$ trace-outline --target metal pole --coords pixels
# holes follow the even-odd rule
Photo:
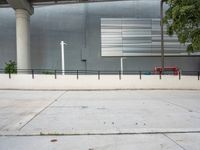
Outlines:
[[[9,79],[11,79],[11,72],[9,68]]]
[[[121,80],[121,71],[119,71],[119,80]]]
[[[62,75],[66,74],[65,73],[65,64],[64,51],[64,45],[67,44],[63,42],[65,41],[61,41],[60,45],[61,43],[61,63],[62,71]]]
[[[54,73],[55,79],[57,79],[57,70],[55,70]]]
[[[124,73],[124,69],[123,60],[127,58],[125,57],[121,57],[120,60],[120,69],[122,76]]]
[[[77,69],[77,81],[79,78],[79,71]]]
[[[161,0],[160,5],[160,18],[161,32],[161,60],[162,72],[164,72],[164,33],[163,18],[163,4],[164,4],[163,0]]]
[[[98,80],[100,80],[100,71],[98,71]]]
[[[32,71],[32,79],[34,79],[34,70],[32,69],[31,73]]]
[[[122,75],[123,73],[123,58],[121,56],[120,61],[120,67],[121,69],[120,68]]]

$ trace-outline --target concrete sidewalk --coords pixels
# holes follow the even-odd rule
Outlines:
[[[99,150],[131,150],[135,149],[140,150],[200,150],[200,91],[188,91],[184,90],[180,91],[176,90],[172,91],[162,90],[128,90],[122,91],[118,90],[112,91],[23,91],[1,90],[0,95],[0,150],[30,150],[34,149],[49,150]]]

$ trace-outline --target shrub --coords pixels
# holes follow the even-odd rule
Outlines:
[[[7,73],[17,73],[17,65],[15,61],[9,60],[9,63],[5,63],[6,67],[5,65],[4,72]]]
[[[55,73],[52,71],[43,71],[42,74],[50,74],[50,75]]]

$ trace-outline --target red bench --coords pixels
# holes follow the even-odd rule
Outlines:
[[[168,67],[164,67],[164,72],[173,72],[174,75],[178,75],[179,73],[179,69],[175,66],[171,66],[173,67],[166,66]],[[163,72],[162,67],[155,67],[154,70],[154,74],[161,74]]]

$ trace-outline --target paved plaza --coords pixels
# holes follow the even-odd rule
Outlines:
[[[0,150],[65,150],[200,150],[200,90],[123,90],[91,91],[34,91],[12,90],[0,90]]]

